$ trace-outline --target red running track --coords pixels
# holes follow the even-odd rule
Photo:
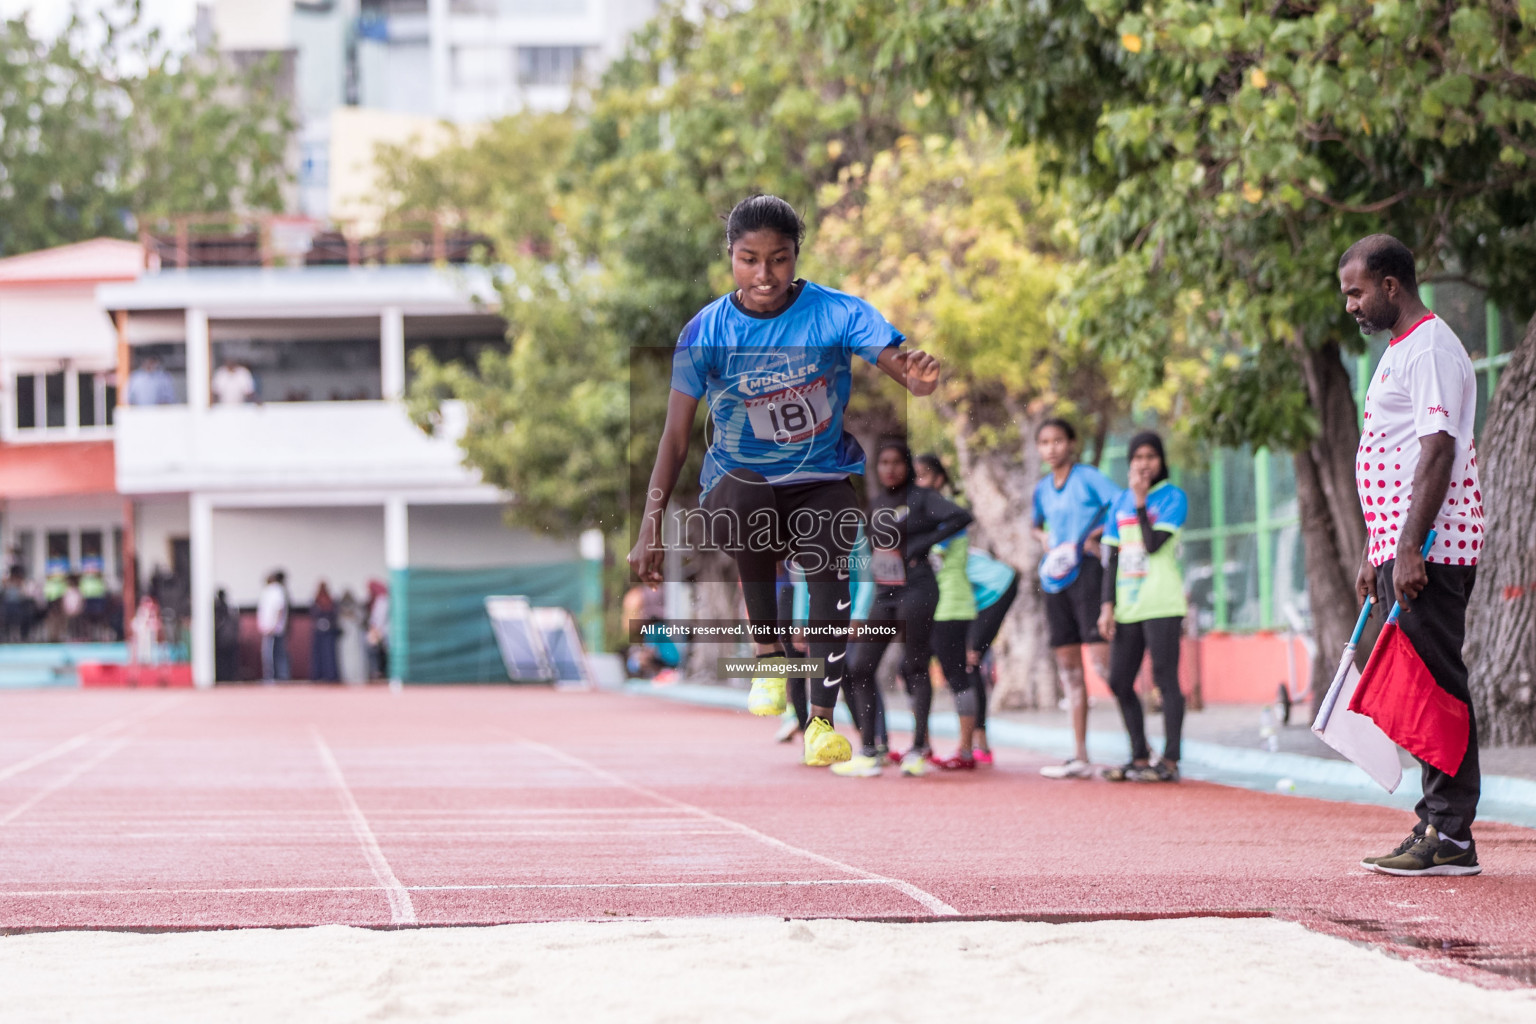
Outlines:
[[[475,924],[632,916],[766,915],[925,919],[954,914],[1049,919],[1271,913],[1332,933],[1375,941],[1458,974],[1536,982],[1536,831],[1488,823],[1478,829],[1481,878],[1398,879],[1362,872],[1357,858],[1392,847],[1412,823],[1402,812],[1187,782],[1174,786],[1045,781],[1036,771],[1043,758],[1005,750],[994,770],[920,778],[842,779],[795,764],[795,749],[770,743],[774,722],[638,697],[505,688],[341,689],[277,688],[197,692],[29,692],[0,694],[0,931],[92,927],[157,929],[348,924],[366,926]]]

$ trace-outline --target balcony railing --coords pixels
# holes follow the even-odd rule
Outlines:
[[[275,215],[240,217],[225,215],[183,215],[142,218],[140,234],[148,270],[202,267],[245,267],[407,264],[463,264],[485,258],[493,251],[488,237],[451,224],[443,216],[406,214],[388,219],[382,225]]]
[[[441,430],[431,437],[413,425],[398,401],[357,401],[225,406],[199,411],[186,406],[132,406],[118,409],[116,453],[117,486],[124,493],[158,493],[199,490],[316,490],[384,488],[459,488],[479,486],[479,475],[463,466],[463,454],[456,443],[467,425],[467,412],[460,403],[445,403]]]

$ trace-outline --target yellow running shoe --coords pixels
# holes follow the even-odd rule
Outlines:
[[[752,715],[767,717],[783,715],[787,706],[787,680],[783,678],[755,677],[751,680],[751,688],[748,695],[747,708]]]
[[[843,777],[855,777],[859,778],[876,777],[882,774],[881,758],[859,755],[841,763],[833,764],[830,769],[833,773]]]
[[[850,742],[834,730],[830,722],[822,717],[812,718],[805,731],[804,737],[805,765],[822,766],[849,761],[852,755]]]

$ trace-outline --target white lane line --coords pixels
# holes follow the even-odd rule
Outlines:
[[[676,808],[687,811],[781,850],[896,889],[938,916],[957,916],[959,912],[932,894],[908,882],[875,873],[785,842],[742,823],[639,785],[577,757],[542,743],[519,737],[520,742],[574,766],[580,767],[612,784]]]
[[[595,837],[622,837],[632,839],[736,835],[733,829],[698,829],[657,832],[611,831],[606,830],[585,832],[501,831],[404,831],[375,828],[374,833],[378,837],[438,841],[464,839],[526,839],[583,841]],[[133,839],[273,840],[273,831],[115,831],[97,833],[66,831],[48,832],[34,827],[23,833],[12,832],[21,839],[68,841]],[[285,846],[306,841],[327,842],[356,833],[349,831],[286,832],[279,839]]]
[[[0,827],[5,826],[34,806],[53,794],[66,787],[120,750],[130,742],[130,738],[125,737],[117,740],[55,781],[44,787],[28,799],[0,817]]]
[[[147,709],[142,709],[116,719],[64,741],[55,746],[0,770],[0,781],[4,781],[40,765],[69,753],[94,740],[109,735],[161,713],[183,702],[187,698],[181,697]]]
[[[421,885],[403,887],[411,892],[569,890],[631,890],[707,888],[746,888],[813,887],[826,885],[885,886],[888,880],[873,878],[747,881],[652,882],[642,883],[528,883]],[[141,888],[58,890],[34,890],[0,891],[0,900],[9,897],[59,897],[92,896],[306,894],[373,892],[387,891],[384,886],[298,886],[292,887],[178,888],[170,889]]]
[[[498,884],[454,884],[435,886],[412,886],[413,891],[474,891],[511,889],[520,890],[646,889],[723,888],[750,887],[810,887],[824,885],[860,885],[879,886],[887,884],[886,880],[878,878],[855,878],[851,879],[752,881],[735,880],[727,881],[659,882],[635,883],[520,883]]]
[[[392,924],[416,924],[416,914],[409,893],[396,877],[384,856],[375,836],[359,807],[331,750],[316,727],[310,726],[322,761],[333,784],[337,790],[347,817],[375,877],[385,892],[391,914]]]
[[[636,817],[635,825],[665,824],[692,821],[691,815],[674,818],[661,817],[672,813],[668,809],[659,807],[631,809],[571,809],[555,812],[489,809],[484,811],[387,809],[375,812],[373,821],[389,819],[440,819],[418,822],[425,825],[480,824],[501,824],[506,819],[529,818],[535,821],[548,817],[556,819],[546,824],[566,824],[568,819],[589,815],[603,819],[605,824],[624,824],[623,817]],[[334,821],[334,811],[291,809],[274,811],[219,809],[173,812],[156,809],[139,812],[143,817],[106,820],[94,815],[72,814],[65,812],[50,815],[46,821],[66,824],[74,821],[112,824],[185,819],[193,821],[255,819],[265,825],[306,824],[317,820]],[[124,815],[135,813],[132,809],[120,809],[117,813]]]

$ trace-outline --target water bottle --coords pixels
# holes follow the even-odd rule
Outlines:
[[[1260,735],[1264,742],[1265,748],[1271,752],[1278,752],[1279,746],[1278,729],[1276,723],[1276,717],[1272,708],[1266,705],[1261,711]]]

